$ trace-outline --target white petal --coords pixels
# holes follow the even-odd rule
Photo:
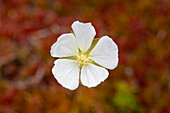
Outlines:
[[[76,89],[79,85],[79,71],[80,69],[78,68],[78,64],[74,63],[77,61],[73,60],[63,59],[59,59],[55,61],[54,64],[55,64],[53,68],[52,67],[52,72],[57,81],[64,87],[69,89],[72,90]]]
[[[67,57],[74,56],[74,54],[78,52],[78,46],[76,42],[75,36],[71,33],[66,33],[68,34],[64,34],[59,37],[57,41],[58,42],[56,42],[51,46],[51,50],[50,53],[51,51],[51,56],[56,57]]]
[[[101,67],[97,66],[93,64],[88,63],[90,64],[87,66],[83,66],[81,70],[81,80],[82,84],[90,88],[90,87],[94,87],[101,83],[102,82],[107,78],[109,74],[107,70]]]
[[[77,21],[76,21],[72,24],[72,28],[74,32],[76,37],[77,43],[80,49],[84,52],[86,52],[90,47],[92,43],[92,41],[96,34],[94,27],[90,24],[92,23],[84,23]]]
[[[118,64],[118,48],[115,42],[113,42],[113,40],[107,36],[103,36],[98,42],[95,47],[94,47],[90,53],[90,55],[93,55],[93,57],[91,57],[91,59],[100,65],[106,68],[110,69],[114,69]]]

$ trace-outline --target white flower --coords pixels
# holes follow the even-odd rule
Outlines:
[[[110,69],[114,69],[118,64],[118,48],[116,44],[114,43],[112,39],[107,36],[103,36],[97,43],[94,48],[91,46],[94,38],[96,34],[94,27],[89,23],[82,23],[78,21],[75,21],[71,26],[73,30],[74,34],[72,33],[67,33],[60,36],[56,42],[52,45],[51,50],[51,56],[55,57],[59,57],[62,58],[55,61],[54,64],[55,64],[53,68],[52,67],[52,72],[57,81],[64,87],[69,89],[72,90],[76,89],[79,85],[79,76],[83,85],[84,85],[90,88],[90,87],[94,87],[101,83],[102,82],[107,78],[109,74],[107,70],[104,68]]]

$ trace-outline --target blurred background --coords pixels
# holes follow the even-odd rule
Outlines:
[[[0,113],[170,113],[170,0],[0,0]],[[119,48],[119,64],[116,69],[109,71],[110,75],[105,81],[95,88],[88,88],[81,85],[75,91],[71,91],[64,88],[55,80],[51,72],[55,58],[50,57],[50,50],[51,46],[61,34],[72,31],[71,24],[76,20],[83,22],[91,22],[95,28],[97,33],[96,38],[100,38],[104,35],[110,36],[117,44]]]

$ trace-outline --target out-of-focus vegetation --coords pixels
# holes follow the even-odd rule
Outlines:
[[[97,113],[170,113],[170,27],[170,0],[0,0],[0,113]],[[115,70],[111,70],[108,79],[95,88],[90,88],[80,85],[78,89],[74,91],[71,91],[64,88],[55,80],[51,72],[52,65],[55,59],[50,56],[50,46],[56,41],[58,36],[64,33],[71,31],[71,24],[76,20],[84,22],[92,22],[97,32],[97,38],[107,34],[116,42],[119,48],[119,65]]]

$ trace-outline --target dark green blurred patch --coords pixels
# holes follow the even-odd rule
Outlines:
[[[133,112],[138,111],[139,107],[136,96],[135,96],[134,92],[130,86],[130,85],[125,82],[118,82],[116,85],[116,91],[115,95],[113,99],[113,104],[117,109],[120,113],[131,113]]]

